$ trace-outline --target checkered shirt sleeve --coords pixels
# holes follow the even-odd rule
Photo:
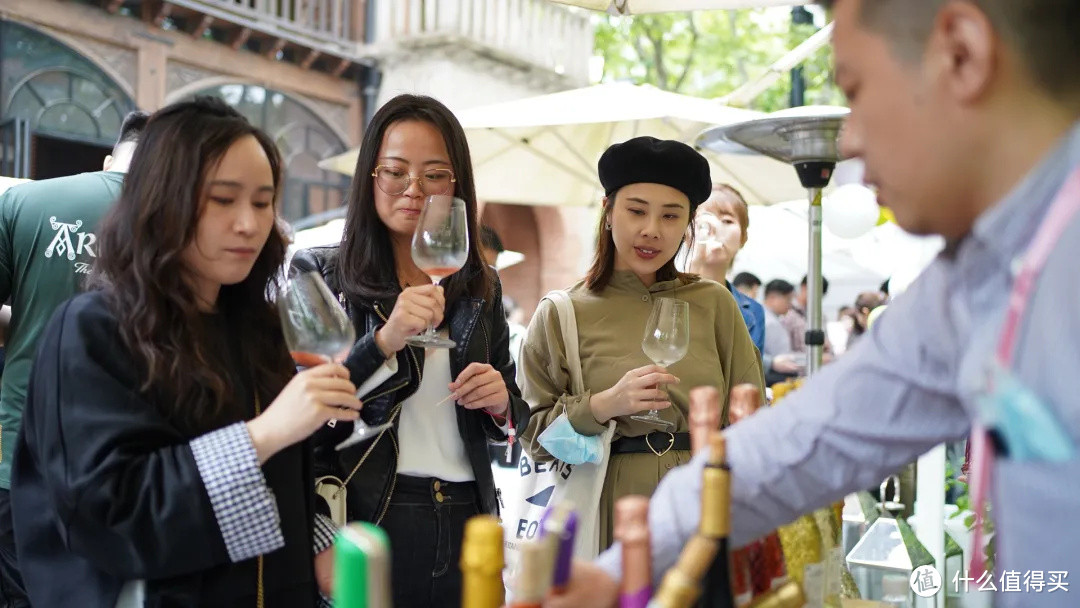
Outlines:
[[[314,553],[318,554],[332,545],[338,529],[336,525],[331,518],[317,513],[315,516],[313,529],[314,537]]]
[[[238,562],[273,551],[285,545],[275,498],[267,484],[245,423],[239,422],[194,438],[190,443],[199,472],[205,486],[231,561]]]

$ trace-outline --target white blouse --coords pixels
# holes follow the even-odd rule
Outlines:
[[[450,393],[448,385],[452,380],[448,348],[426,349],[423,375],[418,390],[403,403],[398,430],[399,448],[397,474],[421,477],[432,477],[451,482],[462,482],[475,480],[457,424],[457,405],[452,399],[446,399]]]

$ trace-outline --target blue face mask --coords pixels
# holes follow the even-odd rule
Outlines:
[[[1075,447],[1052,411],[1040,398],[1026,387],[1009,371],[992,363],[987,389],[978,399],[982,420],[986,427],[996,432],[1009,459],[1016,461],[1033,461],[1064,462],[1073,458]]]
[[[603,457],[603,435],[588,436],[578,433],[573,427],[565,413],[563,413],[538,436],[537,440],[544,449],[556,459],[571,465],[577,465],[585,463],[600,463]]]

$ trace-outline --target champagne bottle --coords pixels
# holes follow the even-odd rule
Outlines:
[[[552,594],[561,595],[569,583],[577,525],[577,514],[570,503],[562,502],[549,509],[544,515],[540,524],[542,537],[555,539],[555,545],[554,564],[552,582]]]
[[[334,550],[334,562],[335,574],[333,586],[334,605],[338,608],[390,608],[391,602],[389,541],[383,529],[368,523],[356,522],[346,526],[339,531],[335,539]]]
[[[730,424],[734,424],[741,420],[748,418],[757,412],[761,404],[761,393],[757,386],[748,383],[737,385],[731,389],[729,399],[729,414]]]
[[[498,608],[503,604],[504,596],[501,575],[504,565],[504,546],[503,531],[498,518],[488,515],[477,515],[467,521],[462,545],[460,564],[463,576],[462,585],[462,608]]]
[[[704,581],[704,586],[701,604],[701,608],[734,608],[734,601],[729,563],[728,540],[731,525],[730,516],[730,472],[726,463],[726,451],[724,435],[719,432],[714,432],[709,439],[709,457],[704,469],[703,478],[701,514],[699,534],[716,542],[717,550]]]
[[[730,557],[731,587],[735,606],[742,607],[748,604],[753,597],[754,593],[752,565],[757,541],[749,545],[732,551]]]
[[[736,606],[744,606],[751,600],[754,594],[753,577],[760,573],[753,571],[753,557],[757,555],[758,540],[746,546],[732,551],[730,559],[731,569],[732,592]],[[759,406],[760,394],[756,386],[749,384],[743,384],[731,388],[729,400],[729,422],[733,424],[754,414]]]
[[[743,572],[749,570],[750,576],[749,592],[751,597],[763,594],[787,581],[786,571],[783,564],[783,555],[779,539],[774,531],[764,537],[732,552],[733,585],[737,605],[744,605],[749,599],[741,579]],[[741,384],[732,388],[729,401],[730,423],[735,424],[755,414],[762,405],[760,390],[754,384]]]
[[[717,542],[698,533],[685,545],[675,566],[666,572],[659,589],[649,603],[647,608],[691,608],[701,594],[701,581],[717,554]]]
[[[620,608],[646,608],[652,593],[650,537],[648,522],[649,499],[644,496],[627,496],[619,499],[615,504],[614,536],[621,544],[623,573],[620,590]]]
[[[720,428],[721,408],[719,391],[715,387],[707,386],[692,388],[690,392],[689,413],[688,420],[692,454],[697,454],[700,450],[708,445],[709,437]]]
[[[778,533],[774,531],[762,539],[760,556],[762,573],[754,577],[754,593],[758,595],[777,588],[787,583],[789,579],[785,563],[785,558],[781,542]]]

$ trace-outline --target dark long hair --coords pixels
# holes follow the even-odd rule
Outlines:
[[[595,293],[599,293],[609,284],[614,268],[617,253],[611,230],[606,227],[609,224],[619,190],[615,190],[606,197],[606,202],[597,227],[596,244],[593,260],[585,278],[586,288]],[[673,257],[664,264],[656,273],[657,282],[680,279],[688,283],[700,280],[699,275],[677,271],[676,260],[684,246],[692,251],[695,237],[695,216],[698,205],[690,204],[688,229],[682,242]]]
[[[99,233],[101,245],[92,283],[104,289],[118,321],[121,337],[143,369],[144,381],[139,390],[150,394],[167,418],[189,432],[210,430],[224,421],[239,420],[243,413],[233,401],[233,383],[213,360],[216,343],[187,282],[182,253],[195,237],[205,180],[233,143],[249,134],[257,139],[269,159],[275,185],[275,208],[282,178],[281,158],[272,140],[219,98],[202,97],[169,106],[152,115],[142,134],[119,200],[105,219]],[[290,373],[285,359],[278,318],[268,298],[285,257],[286,243],[276,224],[247,277],[238,284],[221,286],[217,306],[235,332],[243,357],[242,365],[251,370],[253,387],[264,401],[278,392]]]
[[[400,121],[414,120],[429,123],[442,134],[456,179],[455,195],[466,202],[469,239],[468,260],[463,269],[443,281],[448,306],[459,298],[466,296],[481,298],[490,303],[494,289],[494,273],[482,259],[478,245],[477,204],[471,158],[465,134],[458,120],[446,106],[431,97],[412,95],[400,95],[390,100],[376,112],[364,135],[348,198],[348,211],[338,260],[341,288],[351,299],[370,300],[392,298],[400,291],[389,231],[377,214],[374,197],[375,184],[372,175],[385,132],[390,125]]]

